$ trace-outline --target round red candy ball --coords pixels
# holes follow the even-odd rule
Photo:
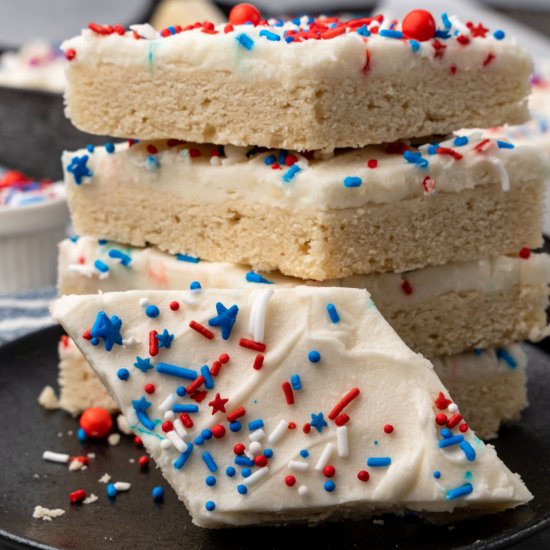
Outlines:
[[[113,426],[113,422],[110,413],[106,410],[99,407],[89,408],[85,410],[80,419],[80,426],[84,431],[88,437],[101,439],[106,437],[111,433]]]
[[[402,31],[405,37],[423,42],[434,38],[436,30],[435,20],[429,11],[418,9],[412,11],[406,15],[402,22]]]
[[[256,466],[260,467],[264,467],[267,465],[268,461],[267,457],[266,457],[263,455],[259,455],[254,458],[254,462]]]
[[[435,418],[436,425],[437,424],[442,426],[446,424],[447,420],[447,416],[443,413],[438,413]]]
[[[335,470],[334,466],[330,465],[328,465],[324,467],[323,472],[324,476],[330,478],[334,476],[335,474]]]
[[[144,455],[140,457],[139,456],[138,462],[139,466],[143,469],[148,467],[149,463],[149,457],[145,455]]]
[[[245,450],[245,446],[241,443],[237,443],[234,447],[234,451],[235,455],[241,456],[244,454]]]
[[[291,475],[289,475],[285,477],[285,484],[289,487],[295,486],[296,480],[295,476]]]
[[[222,425],[216,425],[211,429],[212,433],[215,438],[223,438],[226,432],[225,427]]]
[[[387,434],[391,434],[394,430],[393,426],[389,424],[388,424],[384,426],[384,432]]]
[[[153,384],[149,383],[145,385],[144,389],[146,393],[151,394],[155,392],[155,387]]]
[[[358,472],[357,476],[360,481],[366,482],[369,480],[370,476],[368,472],[364,470],[363,470],[359,472]]]
[[[261,18],[261,14],[259,10],[254,6],[250,4],[246,3],[241,3],[234,6],[230,12],[229,17],[229,22],[233,25],[241,25],[250,22],[254,25],[256,25],[260,22]]]

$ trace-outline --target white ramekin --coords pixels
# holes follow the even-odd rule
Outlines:
[[[56,281],[57,251],[57,243],[66,236],[66,231],[69,221],[69,214],[65,198],[56,198],[41,203],[11,208],[0,208],[0,293],[19,291],[43,286],[54,285]]]

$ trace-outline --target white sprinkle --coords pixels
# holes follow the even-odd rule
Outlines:
[[[501,160],[494,157],[488,157],[487,159],[495,168],[497,172],[501,182],[501,187],[504,192],[508,192],[510,189],[510,183],[509,176]]]
[[[258,441],[254,441],[250,444],[249,449],[253,456],[257,456],[262,453],[262,445]]]
[[[170,441],[171,440],[165,439],[161,441],[161,448],[164,450],[169,450],[172,445]]]
[[[146,298],[144,297],[139,299],[139,305],[144,308],[148,306],[150,303],[150,301]]]
[[[269,474],[269,467],[265,466],[257,470],[252,474],[248,477],[243,480],[243,483],[248,486],[252,485],[256,483],[265,477]]]
[[[115,446],[119,444],[120,442],[121,437],[119,433],[113,433],[108,436],[108,442],[111,446]]]
[[[268,438],[269,443],[275,443],[279,441],[286,432],[288,424],[287,420],[281,420],[275,428],[271,433]]]
[[[309,491],[308,487],[304,485],[301,485],[298,489],[298,493],[300,496],[304,496],[308,495]]]
[[[458,411],[458,407],[455,403],[451,403],[448,407],[448,411],[452,413],[456,413]]]
[[[103,272],[99,272],[94,266],[88,265],[72,264],[68,266],[68,270],[71,272],[77,273],[81,275],[86,277],[91,278],[95,276],[102,280],[108,278],[110,274],[110,271]]]
[[[87,453],[87,457],[90,459],[95,459],[96,456],[95,453],[89,452],[91,453]]]
[[[58,463],[63,463],[65,464],[69,462],[70,456],[69,454],[59,453],[54,452],[50,451],[44,451],[42,458],[45,460]]]
[[[33,518],[40,519],[47,521],[52,521],[52,518],[55,518],[65,514],[65,510],[61,509],[49,509],[38,505],[34,507]]]
[[[127,491],[131,488],[131,483],[128,482],[118,481],[114,483],[115,488],[118,492],[122,492]]]
[[[132,348],[136,346],[139,342],[135,337],[131,336],[128,338],[124,338],[122,341],[123,346],[127,348]]]
[[[172,421],[175,417],[175,413],[171,410],[166,410],[168,411],[165,411],[163,416],[164,420]]]
[[[298,461],[289,461],[288,465],[289,469],[301,471],[307,471],[309,468],[309,463]]]
[[[186,437],[188,433],[179,417],[178,417],[173,420],[173,425],[176,432],[182,439]]]
[[[265,437],[265,433],[263,429],[261,427],[250,434],[249,435],[249,439],[252,441],[259,441]]]
[[[131,464],[135,463],[135,459],[134,458],[130,458],[129,461],[129,463],[133,463]]]
[[[83,500],[83,504],[90,504],[98,500],[98,496],[93,493],[91,493],[87,498]]]
[[[334,443],[327,443],[315,467],[316,471],[322,471],[325,466],[329,463],[330,458],[332,454],[335,449]]]
[[[111,476],[107,473],[105,473],[98,481],[98,482],[106,484],[111,480]]]
[[[341,457],[349,457],[349,448],[347,428],[346,426],[341,426],[336,429],[338,455]]]
[[[144,24],[134,24],[129,27],[131,30],[136,32],[137,34],[146,39],[154,39],[158,37],[158,32],[150,24],[146,23]]]
[[[259,295],[254,302],[251,309],[249,321],[249,333],[252,334],[254,341],[258,342],[262,342],[264,337],[265,321],[266,310],[268,302],[274,292],[273,289],[267,289],[260,291]]]
[[[170,393],[166,398],[158,407],[158,409],[164,413],[166,411],[172,408],[172,407],[176,401],[177,397],[175,393]]]
[[[176,432],[174,429],[166,433],[167,438],[179,452],[184,453],[187,449],[187,445],[180,437]]]

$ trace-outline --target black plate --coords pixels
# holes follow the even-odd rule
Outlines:
[[[460,522],[451,527],[426,525],[413,516],[402,518],[386,516],[382,526],[371,521],[331,523],[313,528],[304,527],[227,529],[214,531],[201,529],[192,525],[188,514],[156,469],[141,473],[136,463],[128,463],[142,454],[129,437],[123,437],[120,446],[112,447],[103,442],[80,444],[76,438],[66,435],[68,430],[76,431],[77,423],[62,411],[46,412],[37,403],[37,396],[44,385],[53,383],[56,377],[57,355],[56,348],[61,329],[53,327],[29,335],[0,348],[0,544],[16,547],[27,545],[44,548],[94,550],[105,547],[131,550],[175,547],[224,549],[293,548],[399,548],[446,549],[466,547],[477,548],[499,548],[516,544],[520,547],[541,548],[549,539],[550,530],[541,531],[550,524],[550,415],[548,409],[550,390],[550,346],[526,346],[530,361],[530,405],[521,422],[504,427],[496,444],[499,454],[512,470],[519,472],[536,497],[528,506],[496,515]],[[54,450],[78,455],[93,451],[97,455],[86,471],[69,472],[65,466],[42,461],[43,450]],[[106,471],[116,480],[131,481],[132,488],[112,502],[107,500],[104,485],[97,482]],[[80,488],[96,493],[100,499],[94,504],[71,506],[68,501],[69,492]],[[61,507],[68,511],[65,515],[50,522],[31,518],[36,504],[51,508]],[[152,502],[151,490],[156,484],[166,487],[165,501],[160,504]]]

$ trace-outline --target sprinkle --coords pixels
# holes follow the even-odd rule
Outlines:
[[[158,335],[157,331],[153,330],[149,332],[149,354],[152,356],[156,356],[158,353],[158,344],[157,335]]]
[[[439,470],[435,470],[433,473],[433,477],[436,479],[439,479],[441,476],[441,472]]]
[[[340,317],[336,308],[333,303],[329,303],[326,307],[328,313],[331,321],[332,323],[336,324],[340,322]]]
[[[251,271],[246,274],[245,278],[247,282],[254,283],[270,284],[274,284],[273,282],[268,280],[261,275],[253,271]]]
[[[148,305],[145,310],[146,315],[151,318],[155,318],[159,316],[160,312],[159,308],[157,306],[153,305]]]
[[[345,177],[343,183],[344,187],[351,188],[360,187],[363,183],[361,178],[360,177],[356,177],[348,176],[349,177]]]
[[[412,152],[408,150],[404,151],[402,156],[408,163],[416,165],[421,168],[427,168],[429,164],[428,160],[422,157],[422,154],[419,152]]]
[[[458,147],[467,145],[469,141],[468,137],[464,136],[459,136],[455,138],[453,142],[453,145]]]
[[[287,430],[287,426],[288,424],[286,420],[280,420],[276,427],[273,430],[268,437],[269,443],[277,443],[285,434]]]
[[[289,461],[288,464],[288,468],[292,470],[303,471],[307,471],[309,468],[309,464],[305,462],[297,461]]]
[[[145,397],[142,397],[138,400],[132,400],[132,405],[136,413],[138,419],[147,429],[151,431],[155,429],[155,423],[149,419],[147,415],[146,410],[151,407],[151,403],[146,400]]]
[[[215,510],[216,506],[214,502],[212,501],[207,501],[205,504],[205,506],[206,510],[210,512]]]
[[[284,481],[286,486],[291,487],[292,487],[295,485],[296,481],[296,477],[292,475],[287,475],[289,476],[286,476]]]
[[[226,475],[229,477],[234,477],[236,473],[236,471],[234,467],[230,466],[226,468]]]
[[[181,419],[181,417],[178,417],[173,420],[173,425],[174,429],[181,439],[185,438],[188,434],[185,428]]]
[[[82,489],[77,490],[70,493],[69,497],[71,504],[76,504],[81,502],[86,499],[87,495],[86,491]]]
[[[452,157],[457,161],[462,159],[463,155],[452,149],[445,147],[437,147],[435,153],[441,155],[447,155]]]
[[[187,450],[180,455],[173,463],[174,468],[179,470],[180,469],[185,465],[192,452],[193,448],[192,444],[188,442],[187,445]]]
[[[269,475],[269,467],[266,466],[259,469],[245,479],[243,483],[248,486],[254,485],[255,484],[268,475]]]
[[[165,348],[167,349],[171,347],[172,342],[174,338],[174,335],[169,333],[167,329],[164,329],[162,333],[160,334],[156,334],[156,339],[158,343],[158,348]]]
[[[292,181],[298,172],[302,171],[301,170],[300,166],[296,163],[295,163],[282,175],[282,179],[284,183],[288,183]]]
[[[464,453],[468,461],[474,461],[476,458],[476,454],[474,449],[470,444],[468,441],[462,441],[459,445],[460,449],[463,450]]]
[[[208,365],[203,365],[200,370],[201,374],[204,379],[204,382],[206,389],[213,389],[214,387],[214,382],[209,369]]]
[[[249,51],[253,48],[254,44],[254,40],[244,33],[240,33],[236,38],[237,42],[244,48]]]
[[[277,34],[270,31],[264,29],[260,31],[259,35],[260,37],[264,37],[268,40],[273,41],[280,41],[281,37]]]
[[[152,493],[153,498],[155,501],[159,501],[163,499],[164,495],[164,490],[161,486],[157,486],[153,488]]]
[[[129,379],[130,375],[129,371],[125,368],[122,368],[117,371],[117,376],[121,381],[125,381]]]
[[[114,484],[110,483],[108,483],[106,489],[106,491],[108,498],[113,499],[117,496],[117,490]]]
[[[298,488],[298,494],[303,497],[306,496],[309,492],[308,486],[302,485]]]
[[[101,311],[97,314],[96,319],[92,328],[90,331],[90,335],[92,338],[92,344],[94,339],[101,338],[104,342],[105,351],[111,351],[114,344],[122,345],[122,337],[120,333],[122,322],[115,314],[110,319],[105,312]]]
[[[109,271],[109,268],[107,264],[106,264],[102,261],[98,259],[96,261],[95,259],[94,266],[95,268],[102,273],[105,273]]]
[[[291,380],[292,388],[295,390],[300,390],[302,387],[300,378],[298,374],[295,374],[291,376]]]
[[[183,261],[191,263],[198,263],[201,261],[200,258],[193,256],[185,254],[177,254],[175,258],[179,261]]]
[[[411,49],[411,51],[416,52],[420,50],[421,46],[420,42],[419,42],[416,40],[409,40],[409,45]]]
[[[248,490],[246,486],[247,485],[239,484],[237,487],[239,494],[243,495],[247,494]]]
[[[237,305],[233,305],[229,308],[226,308],[221,302],[217,302],[216,305],[217,316],[210,318],[208,322],[209,326],[221,327],[222,337],[225,341],[229,338],[237,316],[239,309]],[[205,334],[202,334],[208,338],[211,338]]]
[[[156,367],[156,371],[159,373],[186,379],[190,380],[194,380],[198,377],[198,373],[193,370],[166,363],[159,362]]]
[[[239,342],[239,346],[247,348],[256,351],[261,352],[265,352],[266,350],[266,345],[260,342],[257,342],[249,339],[243,338],[241,338]]]
[[[440,448],[444,448],[458,444],[465,440],[463,435],[454,435],[456,436],[447,437],[439,441],[439,446]]]
[[[131,263],[132,259],[130,256],[117,249],[111,249],[108,254],[110,258],[117,259],[119,259],[121,264],[125,266],[127,266]]]
[[[388,29],[383,29],[379,31],[379,35],[385,37],[399,39],[403,38],[403,33],[400,31]]]
[[[80,157],[76,156],[72,158],[67,168],[67,172],[73,174],[74,180],[76,185],[80,185],[83,181],[84,178],[93,178],[93,173],[91,169],[87,167],[87,162],[89,159],[89,155],[84,155]]]
[[[339,426],[336,430],[337,445],[338,455],[341,457],[347,458],[349,455],[349,447],[347,427],[345,426]]]
[[[258,370],[259,370],[263,367],[264,359],[264,355],[260,354],[258,354],[255,358],[253,365],[253,369]]]
[[[453,428],[459,424],[462,419],[462,418],[461,414],[455,413],[447,420],[446,425],[449,428]],[[449,405],[449,411],[450,409],[451,405],[450,407]]]
[[[391,458],[389,457],[369,457],[367,460],[367,466],[372,467],[385,467],[390,466],[391,462]]]
[[[195,292],[199,292],[200,291],[202,287],[199,281],[194,281],[190,283],[190,290]]]
[[[236,465],[243,466],[254,466],[254,461],[249,458],[245,456],[236,456],[234,460]]]
[[[456,488],[452,489],[447,492],[447,499],[450,500],[470,494],[473,490],[473,487],[471,483],[466,483]]]
[[[60,463],[68,463],[70,459],[70,455],[68,454],[60,453],[49,451],[44,451],[42,457],[43,459],[51,462]]]
[[[498,141],[496,142],[499,149],[514,149],[515,147],[512,143],[500,140],[496,140]]]
[[[334,482],[335,481],[329,480],[324,483],[324,487],[325,491],[329,492],[333,492],[334,491],[336,486]]]
[[[327,443],[320,456],[315,466],[315,470],[322,471],[327,464],[329,463],[331,456],[336,449],[334,443]]]
[[[370,476],[368,472],[364,470],[358,472],[357,477],[360,481],[364,482],[368,482]]]
[[[221,393],[217,393],[214,399],[207,404],[211,407],[212,407],[212,415],[213,415],[218,412],[222,412],[224,413],[226,412],[225,405],[229,400],[228,398],[222,398],[220,394]],[[228,419],[229,421],[229,417],[228,415]]]
[[[191,328],[203,336],[208,339],[213,339],[214,337],[214,333],[213,333],[205,327],[202,325],[193,320],[189,322],[189,327]]]
[[[198,405],[188,404],[177,404],[173,405],[172,410],[175,413],[198,413],[199,410]]]
[[[500,360],[504,361],[510,368],[515,369],[518,365],[518,364],[515,358],[509,353],[507,349],[503,348],[497,348],[496,353],[497,358]]]
[[[282,383],[282,387],[285,397],[287,404],[290,405],[294,404],[294,397],[291,385],[288,381],[286,381]]]
[[[74,49],[70,48],[65,51],[65,56],[68,61],[71,61],[76,58],[76,52]]]
[[[218,467],[212,456],[209,452],[203,452],[202,454],[202,458],[208,468],[211,472],[216,472],[218,469]]]
[[[312,419],[310,423],[311,426],[315,427],[318,432],[321,433],[323,429],[323,428],[328,426],[327,422],[324,420],[323,413],[321,412],[317,414],[311,413],[311,417]]]
[[[316,350],[310,350],[308,354],[308,360],[312,363],[318,363],[321,359],[321,354]]]
[[[497,40],[501,40],[505,38],[505,32],[501,30],[496,30],[493,34],[494,38]]]
[[[335,420],[338,415],[344,410],[344,408],[360,394],[360,390],[356,387],[354,387],[336,404],[330,412],[328,416],[329,420]]]
[[[236,409],[230,413],[226,417],[228,422],[233,422],[246,414],[246,412],[245,408],[241,406]]]
[[[265,323],[265,319],[268,303],[273,293],[273,289],[264,289],[255,300],[252,306],[249,319],[249,325],[248,327],[249,331],[253,336],[255,342],[262,342],[264,337]],[[256,350],[262,352],[265,350],[265,345],[261,344],[264,348]],[[242,342],[245,339],[241,339]]]
[[[108,154],[113,154],[115,151],[115,147],[113,143],[111,142],[109,142],[104,145],[105,149]]]

